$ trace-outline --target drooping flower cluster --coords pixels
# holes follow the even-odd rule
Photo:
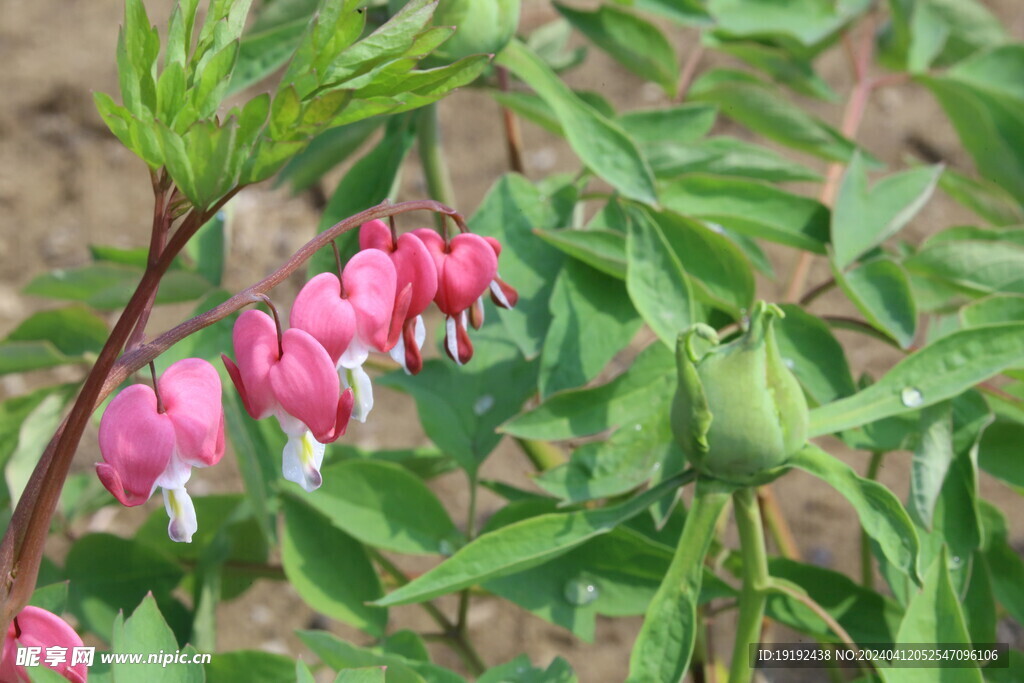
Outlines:
[[[445,350],[459,365],[469,361],[474,351],[466,328],[483,325],[483,295],[489,291],[496,304],[510,309],[517,301],[517,293],[497,276],[500,245],[496,240],[462,232],[450,240],[427,228],[400,235],[379,219],[362,225],[359,236],[361,250],[336,274],[326,273],[315,276],[300,290],[289,315],[290,328],[283,331],[275,309],[273,318],[257,309],[240,314],[232,331],[235,360],[221,356],[251,418],[275,417],[288,438],[283,454],[283,477],[312,492],[322,484],[320,469],[326,445],[344,435],[351,417],[363,423],[373,407],[372,385],[363,367],[371,350],[390,354],[410,375],[420,372],[425,331],[422,315],[433,300],[446,318]],[[157,486],[162,487],[170,521],[169,534],[173,540],[189,542],[197,527],[194,508],[184,488],[192,467],[216,464],[224,450],[221,386],[216,370],[204,360],[189,359],[173,364],[156,383],[156,390],[142,384],[128,387],[112,401],[101,421],[100,442],[104,462],[96,465],[100,479],[122,504],[130,506],[145,503]]]

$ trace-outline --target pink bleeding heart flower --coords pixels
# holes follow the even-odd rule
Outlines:
[[[290,322],[292,328],[306,331],[326,349],[344,387],[354,392],[353,418],[363,423],[373,406],[372,384],[362,367],[371,348],[387,353],[394,345],[401,330],[401,323],[411,299],[411,287],[407,287],[396,297],[396,271],[391,259],[383,252],[372,249],[357,253],[346,265],[340,279],[332,273],[323,273],[312,278],[300,291],[291,309]]]
[[[338,377],[331,357],[322,345],[308,333],[300,329],[288,329],[279,336],[275,321],[262,311],[248,310],[238,317],[233,330],[233,343],[238,365],[222,354],[222,359],[248,413],[256,420],[274,415],[288,438],[283,454],[283,477],[312,492],[322,484],[320,470],[326,443],[332,442],[344,434],[352,411],[353,400],[352,391],[341,392]]]
[[[206,467],[218,463],[224,452],[224,421],[220,380],[217,371],[205,360],[190,358],[173,363],[156,383],[157,391],[142,383],[128,387],[111,401],[101,420],[99,432],[100,449],[104,462],[96,464],[96,471],[102,483],[124,506],[136,506],[146,502],[158,485],[163,489],[165,505],[170,518],[168,533],[174,541],[189,542],[198,527],[194,507],[185,487],[193,467]]]
[[[422,368],[422,357],[420,352],[425,339],[425,326],[421,316],[435,297],[438,286],[437,274],[433,258],[419,237],[411,233],[405,233],[395,239],[389,227],[381,219],[362,224],[359,237],[361,250],[376,249],[387,253],[395,267],[397,283],[396,304],[392,324],[401,324],[401,333],[390,353],[393,359],[400,364],[408,374],[417,374]],[[403,317],[399,319],[400,309],[397,297],[401,296],[407,287],[410,292],[410,301]]]
[[[90,660],[83,659],[84,643],[73,628],[58,616],[39,607],[27,606],[21,610],[9,626],[5,637],[0,665],[0,681],[7,683],[27,682],[31,680],[24,665],[19,663],[18,648],[31,659],[24,663],[33,666],[46,666],[73,683],[86,683]]]
[[[483,238],[470,232],[457,235],[447,242],[437,233],[429,229],[418,229],[411,233],[420,238],[433,258],[438,278],[438,288],[434,300],[440,310],[447,315],[445,345],[448,355],[459,364],[467,363],[472,356],[473,350],[466,328],[467,312],[488,288],[497,275],[497,255],[493,247]]]

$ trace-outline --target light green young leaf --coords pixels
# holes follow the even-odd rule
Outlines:
[[[534,54],[522,43],[513,39],[497,58],[497,62],[509,69],[533,88],[554,111],[573,149],[584,163],[596,174],[608,182],[625,196],[649,204],[656,204],[657,199],[652,172],[633,142],[620,127],[583,102]]]
[[[789,461],[791,465],[807,471],[830,485],[854,507],[864,530],[878,545],[887,560],[897,569],[914,581],[918,582],[917,565],[919,542],[914,525],[903,506],[891,491],[881,484],[858,476],[850,467],[816,446],[808,444]]]
[[[919,251],[905,260],[906,267],[912,273],[944,281],[967,294],[979,295],[995,293],[1024,293],[1024,244],[1010,238],[1016,234],[1024,234],[1020,231],[989,233],[979,231],[973,234],[964,234],[962,239],[955,238],[961,233],[955,229],[940,233],[924,244]]]
[[[334,683],[385,683],[385,676],[386,666],[379,666],[375,667],[364,667],[351,669],[347,669],[340,671],[334,681]]]
[[[836,266],[833,271],[837,282],[845,294],[857,307],[871,325],[895,340],[903,348],[908,348],[913,341],[917,327],[917,309],[908,275],[901,265],[888,257],[869,261],[843,274]]]
[[[731,488],[714,480],[698,479],[695,501],[688,511],[683,532],[668,570],[657,592],[647,608],[643,624],[630,656],[629,683],[640,683],[648,681],[679,681],[685,675],[692,655],[698,627],[697,608],[703,574],[704,560],[714,536],[718,520],[731,494]]]
[[[813,64],[808,55],[796,54],[791,50],[757,41],[721,40],[712,35],[704,39],[718,51],[733,55],[800,94],[832,102],[839,98],[829,85],[814,71]]]
[[[560,390],[582,386],[597,376],[607,363],[631,341],[642,324],[621,281],[599,272],[578,261],[570,261],[565,264],[555,281],[550,297],[551,322],[541,348],[539,389],[542,399]]]
[[[255,650],[238,650],[230,652],[217,652],[205,666],[205,671],[207,683],[294,683],[303,680],[296,675],[298,662],[287,656]]]
[[[383,592],[378,576],[363,546],[335,525],[327,517],[294,498],[287,496],[282,501],[285,523],[282,537],[281,556],[286,576],[301,598],[313,609],[331,618],[347,623],[378,637],[384,634],[387,621],[387,610],[370,606],[365,603],[380,597]],[[344,576],[344,581],[336,580],[338,576]]]
[[[869,189],[866,166],[860,153],[855,153],[844,174],[832,215],[831,236],[837,267],[844,268],[868,251],[893,235],[909,222],[928,200],[943,170],[942,166],[920,167],[885,177]]]
[[[675,347],[677,337],[695,321],[693,293],[689,278],[658,223],[643,209],[629,210],[629,232],[627,236],[627,269],[626,286],[630,298],[644,320],[665,344],[671,348]]]
[[[983,500],[979,500],[979,508],[982,515],[984,531],[986,536],[983,548],[984,555],[989,565],[993,591],[997,600],[1018,624],[1024,623],[1024,561],[1009,543],[1004,515],[996,506]]]
[[[905,358],[876,383],[851,396],[814,409],[810,416],[809,436],[817,436],[855,427],[884,418],[928,406],[957,395],[1007,368],[1024,365],[1024,323],[1016,322],[967,329],[951,333]]]
[[[687,104],[666,108],[630,111],[619,116],[618,121],[627,134],[640,144],[661,145],[669,143],[681,144],[694,142],[706,136],[712,129],[717,113],[717,107],[701,104]]]
[[[111,644],[113,653],[122,654],[137,653],[143,655],[143,664],[113,662],[113,673],[115,680],[137,680],[142,677],[155,683],[202,683],[205,679],[203,666],[199,664],[177,664],[171,667],[158,667],[144,662],[148,655],[163,652],[175,652],[179,650],[177,639],[165,620],[153,596],[148,594],[126,620],[120,612],[114,622]]]
[[[997,184],[982,178],[972,178],[947,167],[939,178],[939,187],[952,198],[992,224],[998,226],[1006,226],[1024,223],[1024,209],[1009,193]]]
[[[664,17],[684,25],[706,26],[713,23],[713,19],[707,12],[700,0],[613,0],[619,4],[624,5]]]
[[[72,396],[70,392],[58,389],[45,397],[25,418],[18,428],[17,435],[17,446],[7,459],[3,469],[6,488],[9,493],[12,507],[16,506],[35,469],[40,457],[62,420],[65,407]]]
[[[594,537],[608,532],[623,522],[646,510],[649,506],[678,487],[682,477],[675,477],[621,504],[604,508],[565,513],[544,514],[515,523],[478,537],[439,565],[374,603],[383,606],[416,603],[465,588],[486,580],[504,576],[533,567],[567,552]]]
[[[708,10],[715,19],[720,30],[730,34],[760,36],[767,34],[780,34],[808,47],[820,42],[871,6],[867,0],[856,0],[851,2],[835,3],[830,0],[798,0],[780,4],[767,0],[712,0],[708,4]]]
[[[765,147],[723,135],[716,136],[686,144],[658,143],[652,142],[642,145],[643,151],[657,177],[661,179],[669,179],[688,173],[730,176],[777,182],[812,180],[821,181],[820,174]]]
[[[921,439],[914,451],[912,463],[909,510],[917,522],[927,529],[931,528],[935,507],[954,456],[953,439],[952,405],[947,400],[921,410]]]
[[[501,431],[522,438],[548,440],[557,440],[592,435],[611,427],[642,419],[648,413],[650,405],[660,402],[673,395],[676,387],[676,378],[674,354],[663,345],[655,344],[643,351],[627,370],[613,380],[597,387],[565,391],[551,397],[529,412],[518,415],[501,426]]]
[[[568,662],[560,657],[555,657],[546,670],[534,668],[526,655],[520,655],[511,661],[488,670],[477,679],[477,683],[577,683],[577,678]]]
[[[350,460],[324,468],[322,472],[324,482],[317,495],[308,497],[305,502],[327,517],[334,526],[366,544],[391,551],[410,554],[434,554],[448,552],[463,540],[442,504],[423,481],[399,465],[369,460]]]
[[[556,2],[555,7],[576,29],[626,67],[644,79],[657,83],[669,97],[674,96],[679,75],[678,61],[674,49],[662,32],[653,24],[629,12],[619,9],[612,5],[604,5],[594,12],[578,10]]]
[[[593,229],[582,230],[574,229],[551,230],[535,229],[534,234],[564,253],[590,266],[595,269],[623,281],[626,276],[626,239],[622,233],[609,230]]]

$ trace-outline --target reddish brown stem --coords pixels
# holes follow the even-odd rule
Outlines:
[[[698,43],[691,51],[682,66],[676,93],[675,101],[680,102],[684,101],[694,80],[700,61],[704,53],[704,46]]]
[[[518,121],[513,112],[506,107],[502,107],[503,120],[510,168],[515,172],[525,174],[525,165],[522,154],[522,146],[521,133]],[[507,93],[510,89],[508,70],[500,66],[496,70],[500,90]]]

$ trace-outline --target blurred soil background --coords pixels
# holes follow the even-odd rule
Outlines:
[[[34,276],[50,269],[82,265],[89,261],[89,244],[140,247],[147,245],[152,198],[146,166],[120,145],[106,129],[92,104],[92,92],[118,93],[114,54],[123,1],[4,0],[0,13],[0,119],[0,338],[31,312],[56,304],[19,293]],[[594,644],[580,643],[568,633],[496,598],[476,597],[470,616],[471,636],[489,666],[502,663],[525,651],[538,666],[558,655],[568,658],[584,683],[612,683],[626,678],[629,652],[641,619],[599,619]],[[244,191],[234,201],[226,288],[235,291],[266,275],[315,232],[319,216],[309,195],[297,196],[266,183]],[[873,97],[857,139],[872,153],[898,168],[910,154],[970,172],[972,165],[938,105],[924,89],[911,84],[882,90]],[[459,210],[470,216],[493,181],[508,169],[499,109],[487,95],[466,88],[441,102],[443,129]],[[292,633],[297,628],[329,628],[361,644],[368,640],[360,632],[318,618],[286,584],[261,579],[243,596],[221,606],[217,650],[260,649],[313,659]],[[851,508],[830,489],[795,471],[775,484],[776,494],[807,561],[853,574],[859,566],[859,524]],[[411,399],[379,387],[376,407],[367,425],[352,424],[347,440],[366,449],[426,445]],[[596,90],[625,110],[665,104],[662,92],[646,86],[592,47],[585,65],[566,76],[573,88]],[[531,179],[578,166],[566,144],[524,122],[525,159]],[[972,215],[939,193],[900,236],[913,241],[948,226],[976,222]],[[1024,499],[982,472],[981,493],[1007,513],[1014,546],[1024,552]],[[481,475],[530,488],[530,462],[511,444],[505,442],[484,466]],[[129,533],[161,504],[157,495],[144,510],[109,506],[78,531]],[[898,358],[888,347],[846,335],[842,339],[854,371],[880,374]],[[230,456],[217,469],[196,471],[189,485],[193,494],[239,492],[243,486]],[[82,369],[65,368],[60,371],[1,378],[0,399],[46,384],[80,378]],[[468,501],[464,476],[454,473],[437,478],[432,484],[455,520],[464,520]],[[818,62],[819,73],[842,95],[852,84],[843,50],[834,49]],[[904,499],[908,489],[909,453],[897,453],[887,458],[879,478]],[[779,300],[797,253],[781,248],[770,251],[780,282],[761,281],[760,297]],[[986,3],[1016,38],[1024,38],[1024,9],[1019,0],[990,0]],[[524,0],[521,33],[557,17],[546,0]],[[428,632],[437,629],[417,607],[392,609],[392,625]],[[425,189],[413,152],[399,199],[424,198]],[[149,326],[151,335],[183,319],[190,306],[159,308]],[[75,462],[83,472],[99,459],[95,427],[85,436]],[[823,445],[863,473],[868,457],[829,440]],[[695,32],[670,28],[681,59],[694,48]],[[813,102],[811,109],[838,128],[842,105]],[[171,1],[147,0],[150,17],[163,30]],[[715,631],[716,650],[728,654],[731,644],[730,623],[721,620]],[[999,638],[1021,648],[1024,637],[1012,624],[1003,623]],[[289,302],[302,283],[296,278],[274,292],[275,300]],[[840,296],[825,296],[811,310],[832,312],[845,305]],[[478,508],[484,518],[502,505],[500,500],[484,491]],[[745,130],[721,119],[715,131],[750,139]],[[458,666],[452,653],[439,647],[433,651],[440,664]],[[808,284],[828,278],[827,266],[819,258]],[[730,63],[728,59],[706,54],[699,66]],[[423,571],[430,563],[399,560],[410,571]],[[60,562],[67,546],[55,538],[52,555]],[[324,186],[330,191],[343,171],[330,174]],[[819,188],[808,185],[796,189],[815,197]],[[798,680],[783,671],[768,680]],[[823,170],[821,161],[801,156],[802,161]],[[794,640],[775,629],[776,639]],[[825,673],[808,671],[807,681]]]

